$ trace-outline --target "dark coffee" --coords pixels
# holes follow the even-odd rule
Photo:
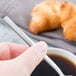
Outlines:
[[[76,65],[74,64],[69,60],[61,56],[55,55],[48,55],[50,58],[51,56],[51,58],[61,69],[65,75],[71,75],[76,76]],[[52,68],[44,61],[43,60],[40,64],[39,66],[38,64],[38,66],[34,71],[31,76],[59,76],[56,71]]]

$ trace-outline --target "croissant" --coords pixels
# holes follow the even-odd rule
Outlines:
[[[35,34],[39,34],[39,33],[52,30],[57,29],[61,27],[61,24],[59,15],[56,15],[58,14],[61,12],[57,12],[57,14],[56,13],[56,11],[60,11],[60,9],[56,9],[56,8],[54,9],[54,7],[59,7],[58,8],[59,8],[61,4],[58,3],[60,2],[55,2],[55,3],[50,1],[51,2],[47,1],[45,1],[35,6],[32,11],[31,15],[32,17],[29,28],[30,28],[30,31]],[[53,7],[53,4],[56,6]],[[55,5],[56,3],[57,5]]]
[[[35,34],[38,34],[42,32],[49,31],[61,28],[62,26],[63,30],[63,33],[65,37],[67,40],[76,41],[76,20],[75,22],[76,18],[76,6],[73,4],[68,2],[64,2],[50,1],[46,1],[42,2],[34,7],[31,14],[32,18],[30,22],[30,23],[29,27],[31,32]]]
[[[72,41],[76,41],[76,6],[75,5],[71,3],[67,3],[67,4],[63,10],[61,16],[61,25],[63,28],[63,32],[66,39]]]

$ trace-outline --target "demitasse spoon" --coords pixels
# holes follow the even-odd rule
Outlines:
[[[8,16],[7,16],[2,19],[16,32],[19,36],[20,38],[21,36],[21,40],[22,39],[30,46],[34,45],[35,43],[29,38],[31,37],[29,37],[24,33],[22,29],[17,26]],[[61,70],[52,59],[51,59],[46,55],[45,54],[44,60],[56,71],[59,75],[60,76],[73,76],[71,75],[64,75],[64,74]]]

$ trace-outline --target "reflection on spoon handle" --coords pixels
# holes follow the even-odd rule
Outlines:
[[[34,44],[35,44],[23,31],[23,30],[16,25],[10,18],[6,16],[5,18],[4,16],[4,21],[16,32],[19,36],[20,37],[29,45],[32,46]],[[58,66],[55,64],[55,62],[46,55],[45,55],[44,59],[52,68],[56,70],[59,75],[60,76],[65,76]]]
[[[53,60],[46,55],[45,56],[44,58],[47,63],[60,75],[58,76],[65,76],[61,70],[55,63]]]

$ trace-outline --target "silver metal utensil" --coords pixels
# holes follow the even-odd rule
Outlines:
[[[22,29],[17,26],[8,16],[7,16],[2,19],[16,32],[19,36],[19,38],[20,36],[22,40],[23,39],[29,46],[33,46],[31,45],[36,44],[29,38],[31,37],[29,37],[24,33]],[[60,76],[65,76],[63,72],[61,70],[55,63],[55,62],[46,55],[45,54],[44,60],[55,70],[56,70],[59,75]],[[73,76],[71,75],[65,75],[68,76]]]

